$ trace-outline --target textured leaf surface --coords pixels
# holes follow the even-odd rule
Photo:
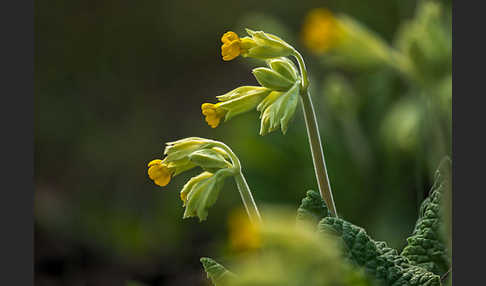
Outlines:
[[[412,235],[407,240],[408,244],[403,250],[401,254],[406,257],[415,265],[420,266],[438,275],[443,275],[449,268],[450,262],[448,252],[443,238],[444,236],[442,228],[443,221],[441,211],[441,205],[444,182],[440,173],[437,173],[435,183],[428,198],[422,203],[420,210],[420,216],[417,221]]]
[[[331,217],[326,217],[319,222],[318,229],[319,232],[330,232],[335,233],[342,238],[346,251],[346,255],[352,263],[365,268],[366,272],[372,276],[390,286],[413,285],[441,286],[440,276],[428,271],[421,267],[412,265],[408,259],[398,254],[396,250],[390,248],[383,242],[379,242],[375,241],[369,237],[363,228],[354,225],[342,219]]]
[[[207,276],[212,282],[215,286],[221,285],[222,282],[229,278],[230,279],[235,277],[235,275],[224,267],[212,259],[210,258],[204,257],[200,259],[200,260],[207,274]]]
[[[297,221],[305,221],[315,225],[322,219],[328,215],[328,209],[325,203],[321,197],[319,193],[313,190],[308,190],[305,197],[303,198],[300,206],[297,211]]]

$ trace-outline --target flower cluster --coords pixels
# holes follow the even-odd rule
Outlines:
[[[232,159],[232,155],[225,149],[225,145],[219,142],[207,139],[195,137],[192,137],[168,143],[164,152],[165,158],[152,160],[148,165],[148,175],[158,186],[166,186],[170,181],[172,177],[199,166],[204,172],[190,179],[184,186],[180,194],[181,199],[185,208],[184,218],[193,217],[197,216],[201,221],[206,219],[209,207],[213,205],[216,201],[225,179],[230,176],[234,175],[236,168]]]
[[[224,34],[221,39],[223,43],[222,48],[222,56],[225,61],[231,60],[239,56],[257,58],[266,60],[267,67],[254,68],[252,72],[260,86],[242,86],[217,97],[219,102],[215,104],[209,103],[203,103],[201,109],[206,121],[211,128],[216,128],[222,120],[226,121],[237,115],[247,112],[256,108],[260,113],[261,123],[260,134],[264,135],[280,128],[285,135],[288,125],[294,114],[301,89],[301,79],[297,66],[286,56],[295,55],[295,50],[288,44],[276,36],[260,31],[246,30],[251,37],[240,38],[236,33],[230,31]]]

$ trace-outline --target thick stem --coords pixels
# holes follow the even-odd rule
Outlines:
[[[303,110],[309,141],[314,167],[320,193],[326,204],[332,216],[337,217],[337,213],[328,176],[320,137],[315,112],[311,100],[309,92],[304,93],[306,94],[301,94],[301,98]]]
[[[298,62],[302,79],[301,98],[304,116],[307,129],[308,137],[318,186],[321,196],[325,202],[332,216],[337,217],[337,213],[328,176],[325,160],[316,117],[314,109],[308,89],[309,82],[307,72],[304,61],[301,54],[295,50],[294,55]]]
[[[261,217],[256,204],[254,200],[249,187],[241,171],[234,175],[235,180],[237,185],[244,205],[251,222],[254,223],[261,223],[262,221]]]

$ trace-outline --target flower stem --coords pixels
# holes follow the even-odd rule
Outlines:
[[[213,144],[227,151],[234,166],[234,176],[241,198],[250,220],[253,223],[261,223],[262,221],[258,208],[254,200],[250,189],[243,175],[241,168],[241,164],[238,158],[230,148],[225,144],[221,142],[213,141]]]
[[[308,91],[308,83],[309,83],[305,66],[302,56],[295,50],[295,56],[298,61],[302,78],[301,98],[304,116],[307,129],[308,137],[318,186],[321,196],[325,202],[332,216],[337,217],[337,213],[328,176],[324,155],[317,122],[316,116],[309,92]]]
[[[237,185],[244,205],[250,220],[253,223],[261,223],[262,221],[261,217],[256,204],[254,200],[249,187],[240,169],[240,172],[237,172],[234,176]]]

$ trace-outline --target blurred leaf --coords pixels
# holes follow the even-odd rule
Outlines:
[[[210,258],[204,257],[200,259],[200,260],[207,274],[207,277],[210,278],[211,282],[216,286],[223,285],[219,283],[222,283],[228,279],[231,279],[236,278],[236,275],[229,271],[224,267],[212,259]]]

